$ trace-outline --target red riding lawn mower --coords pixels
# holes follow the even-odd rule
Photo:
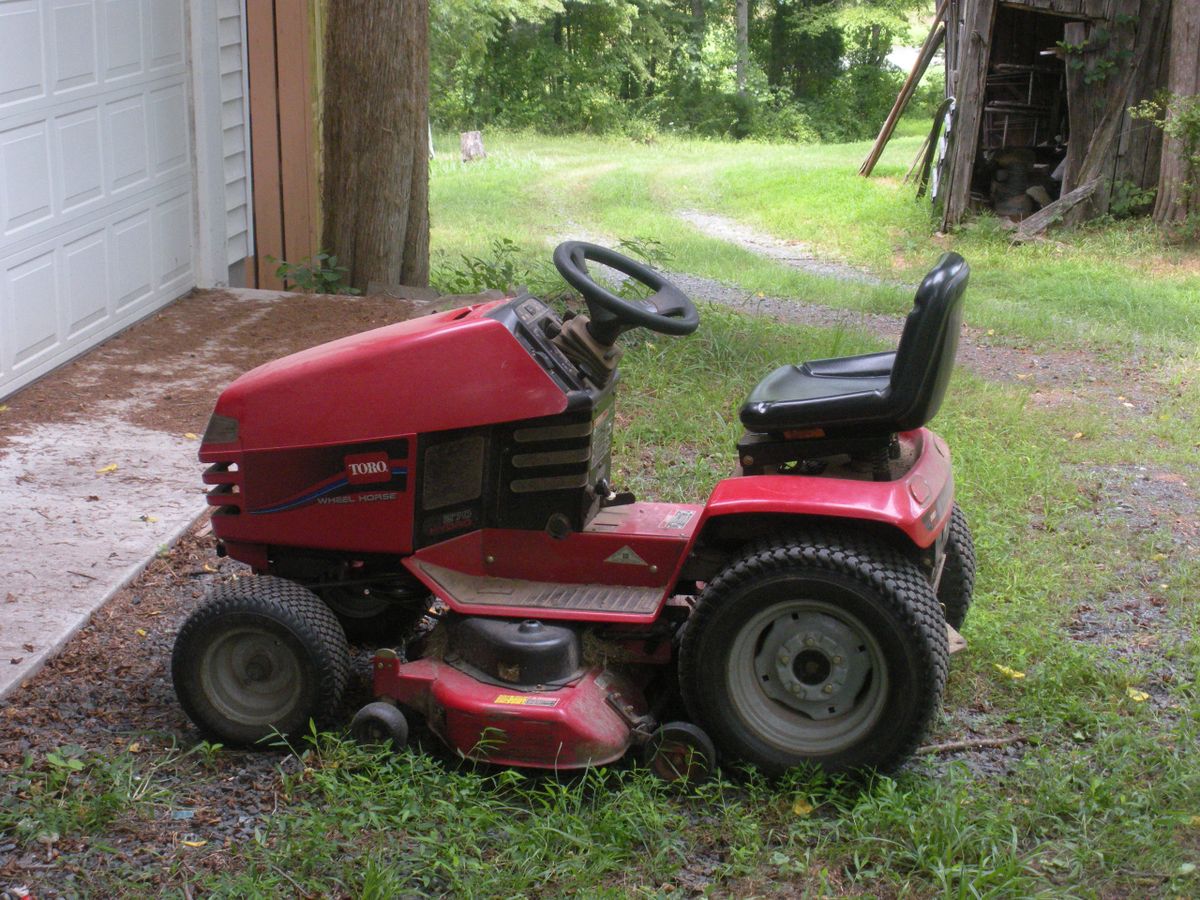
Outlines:
[[[968,266],[947,253],[922,282],[896,351],[783,366],[762,379],[742,407],[736,475],[720,482],[703,505],[645,502],[613,489],[609,477],[620,334],[635,327],[686,336],[700,323],[694,303],[660,274],[603,246],[568,241],[553,253],[558,272],[582,295],[589,314],[562,317],[533,296],[522,295],[395,324],[325,344],[259,367],[236,380],[220,397],[200,449],[219,552],[249,564],[256,574],[219,587],[182,627],[173,654],[174,685],[184,710],[207,737],[244,746],[332,719],[351,673],[347,638],[394,644],[373,654],[373,701],[351,723],[354,737],[404,745],[414,716],[463,758],[560,771],[612,763],[637,747],[652,769],[668,778],[697,777],[719,761],[753,764],[771,775],[808,762],[830,771],[893,767],[915,748],[940,706],[950,644],[970,605],[975,563],[970,533],[955,502],[949,449],[926,425],[943,401],[957,345]],[[606,265],[653,292],[646,300],[626,299],[592,279],[588,261]]]

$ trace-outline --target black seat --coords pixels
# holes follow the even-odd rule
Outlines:
[[[873,435],[886,440],[896,433],[918,428],[933,418],[941,405],[950,378],[958,342],[962,313],[962,303],[970,269],[960,255],[946,252],[921,283],[896,351],[815,361],[781,367],[767,376],[754,388],[739,414],[743,424],[752,432],[783,435],[789,439],[828,439],[841,434],[859,441]]]

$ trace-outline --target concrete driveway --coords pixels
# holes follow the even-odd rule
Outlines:
[[[321,342],[407,317],[412,306],[388,297],[350,298],[239,290],[195,292],[0,403],[0,683],[0,698],[30,676],[87,621],[88,617],[141,571],[154,555],[175,541],[206,509],[195,452],[218,392],[238,374],[262,362]]]

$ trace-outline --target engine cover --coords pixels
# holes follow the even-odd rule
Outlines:
[[[451,630],[446,662],[484,681],[500,685],[511,685],[530,689],[540,686],[565,684],[580,675],[581,659],[581,646],[578,632],[570,627],[548,624],[532,619],[521,621],[473,617],[459,621]]]

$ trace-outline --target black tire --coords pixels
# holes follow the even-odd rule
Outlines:
[[[888,770],[898,764],[916,747],[939,710],[948,670],[947,634],[941,610],[929,582],[916,563],[891,545],[838,531],[798,534],[758,545],[728,566],[703,592],[685,629],[679,660],[681,690],[692,719],[708,731],[723,759],[748,762],[772,776],[809,763],[832,773],[864,769]]]
[[[372,594],[357,593],[347,588],[332,587],[319,590],[319,596],[336,616],[348,640],[355,643],[365,642],[379,643],[405,637],[415,628],[425,614],[425,607],[418,607],[397,601],[382,593]]]
[[[646,766],[657,777],[672,784],[695,784],[707,780],[715,770],[717,757],[714,745],[706,733],[696,725],[686,722],[668,722],[656,729],[642,756]]]
[[[976,559],[972,535],[963,512],[957,503],[953,506],[951,518],[948,526],[949,532],[946,547],[946,555],[937,595],[944,612],[946,622],[957,630],[963,626],[972,601],[976,570]]]
[[[384,747],[394,750],[400,750],[407,744],[409,732],[408,722],[402,711],[392,704],[382,701],[376,701],[366,705],[355,714],[350,727],[350,735],[358,744],[369,747]]]
[[[257,576],[217,587],[205,603],[188,618],[176,639],[172,659],[172,675],[176,693],[184,711],[205,736],[231,746],[251,746],[278,733],[288,738],[305,733],[310,720],[328,724],[338,710],[350,671],[349,647],[336,617],[314,593],[290,581],[270,576]]]

